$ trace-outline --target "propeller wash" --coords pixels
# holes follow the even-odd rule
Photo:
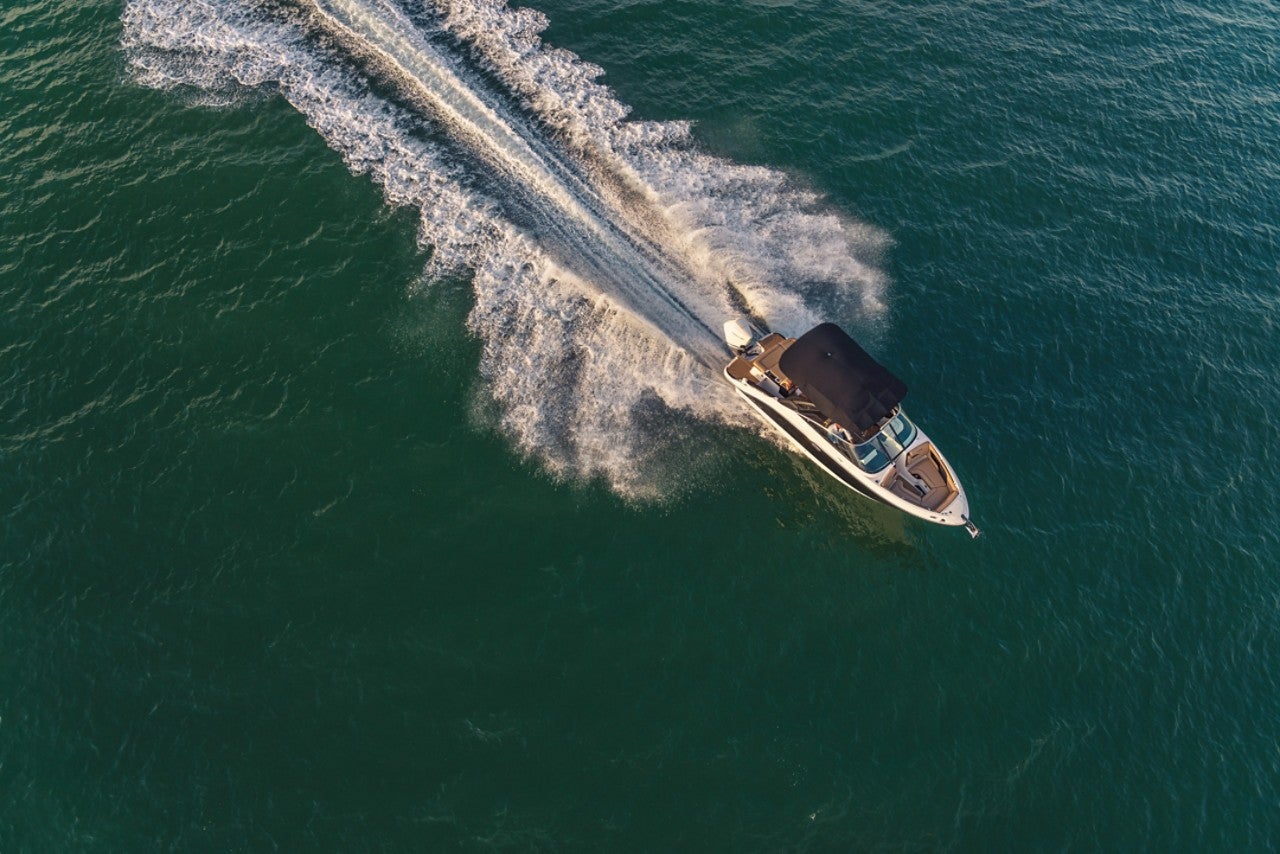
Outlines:
[[[561,478],[602,479],[629,498],[659,498],[673,490],[676,477],[663,463],[689,433],[676,426],[683,416],[746,426],[752,419],[720,377],[725,355],[718,331],[725,318],[747,313],[780,328],[808,328],[822,318],[880,315],[886,278],[876,264],[888,240],[884,233],[838,215],[778,171],[735,164],[699,151],[686,123],[628,121],[628,109],[597,81],[603,70],[542,42],[543,14],[490,0],[125,0],[122,45],[136,80],[153,88],[194,90],[207,103],[229,102],[252,90],[273,90],[290,103],[355,172],[373,177],[389,203],[417,210],[421,245],[431,248],[428,276],[469,271],[476,296],[467,324],[483,343],[481,370],[504,436]]]

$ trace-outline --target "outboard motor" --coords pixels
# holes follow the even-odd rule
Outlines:
[[[723,327],[725,340],[728,345],[738,355],[748,354],[756,343],[757,332],[745,318],[738,318],[724,323]]]

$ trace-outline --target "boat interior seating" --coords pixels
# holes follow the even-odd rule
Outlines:
[[[755,384],[765,386],[769,393],[776,395],[777,386],[781,386],[787,378],[779,366],[781,356],[795,339],[789,339],[777,333],[769,333],[757,343],[760,349],[753,359],[739,355],[729,365],[727,369],[729,376],[736,380],[750,379]]]
[[[928,491],[922,496],[914,485],[901,477],[895,469],[891,468],[889,477],[881,484],[900,498],[930,510],[940,511],[950,504],[959,492],[934,455],[931,444],[924,444],[908,453],[906,468],[922,482]]]
[[[759,342],[760,347],[766,351],[773,347],[788,341],[787,338],[779,333],[771,332],[763,337]],[[794,339],[789,340],[794,341]]]

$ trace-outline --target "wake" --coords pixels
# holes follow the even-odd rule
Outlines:
[[[636,498],[668,494],[674,477],[661,463],[683,437],[674,411],[737,425],[750,422],[718,375],[727,354],[717,332],[724,319],[747,311],[776,329],[797,333],[823,317],[878,314],[885,279],[874,263],[886,240],[882,233],[822,210],[819,198],[796,188],[780,173],[726,163],[697,151],[686,124],[628,122],[625,107],[595,81],[601,70],[540,42],[546,19],[529,9],[510,10],[503,0],[294,0],[127,0],[122,45],[139,81],[159,88],[192,87],[209,99],[229,99],[247,88],[274,87],[355,171],[372,175],[390,202],[419,211],[421,243],[432,248],[429,274],[470,270],[476,299],[467,324],[483,343],[482,370],[501,430],[517,447],[563,477],[604,477],[617,492]]]

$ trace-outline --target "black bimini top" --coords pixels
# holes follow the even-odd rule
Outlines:
[[[843,330],[833,323],[824,323],[804,334],[782,353],[778,367],[816,405],[827,415],[844,426],[863,433],[876,426],[893,412],[907,392],[906,384],[880,364]]]

